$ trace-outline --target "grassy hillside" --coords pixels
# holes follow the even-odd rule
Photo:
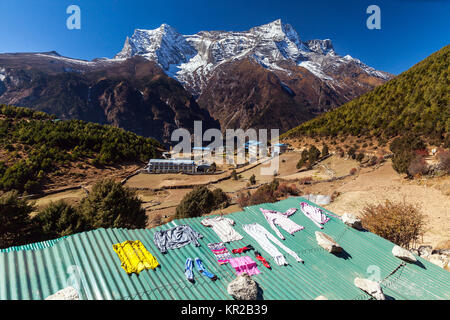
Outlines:
[[[335,136],[345,134],[356,136],[362,135],[388,138],[407,133],[413,133],[431,138],[435,141],[442,142],[445,138],[446,133],[450,132],[450,44],[427,58],[392,80],[328,113],[322,115],[286,132],[281,138],[291,138],[305,136],[315,137],[324,136]]]
[[[30,192],[37,191],[45,184],[49,173],[55,172],[59,166],[86,163],[96,166],[119,164],[119,163],[145,161],[149,158],[159,156],[158,148],[162,147],[158,141],[150,138],[145,138],[115,127],[90,123],[78,120],[62,121],[51,115],[26,108],[0,105],[0,190],[6,191],[13,189]]]

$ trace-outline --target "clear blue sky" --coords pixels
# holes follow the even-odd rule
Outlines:
[[[202,30],[233,30],[240,31],[281,18],[283,22],[292,24],[303,40],[331,38],[338,54],[349,54],[378,69],[397,74],[405,70],[437,50],[450,43],[450,0],[317,0],[309,1],[297,0],[293,1],[277,0],[229,0],[225,1],[209,0],[165,0],[159,1],[141,0],[0,0],[0,52],[38,52],[54,50],[65,56],[89,60],[99,57],[113,57],[122,47],[127,35],[131,36],[136,28],[153,29],[165,22],[184,34],[192,34]],[[66,8],[72,4],[80,5],[82,24],[81,30],[67,30],[66,25]],[[381,30],[369,30],[366,26],[366,8],[373,3],[381,7]]]

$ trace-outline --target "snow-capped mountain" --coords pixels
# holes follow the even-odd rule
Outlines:
[[[280,19],[270,23],[252,28],[247,31],[238,32],[230,31],[202,31],[193,35],[181,35],[173,28],[165,24],[154,30],[145,30],[137,29],[131,37],[126,39],[125,44],[121,52],[116,55],[115,59],[125,59],[137,55],[143,56],[158,63],[167,74],[181,82],[186,88],[196,95],[200,95],[206,86],[213,73],[219,66],[234,61],[249,58],[253,60],[263,67],[273,71],[279,71],[291,74],[291,70],[285,68],[286,62],[305,68],[321,80],[333,82],[339,86],[339,82],[333,74],[333,70],[354,62],[370,76],[386,80],[390,79],[391,75],[382,71],[378,71],[347,55],[342,57],[335,53],[331,39],[302,41],[299,35],[290,24],[283,24]]]
[[[182,35],[165,23],[155,30],[137,29],[131,37],[126,39],[123,49],[113,59],[101,58],[88,61],[62,56],[55,52],[31,53],[10,53],[0,54],[0,103],[29,107],[55,114],[62,119],[74,118],[103,123],[108,123],[168,142],[175,127],[192,128],[194,120],[204,120],[204,128],[219,127],[223,130],[230,128],[277,128],[283,132],[353,99],[390,79],[392,75],[373,69],[350,55],[341,56],[336,53],[330,40],[302,40],[292,26],[278,20],[240,32],[228,31],[202,31],[192,35]]]

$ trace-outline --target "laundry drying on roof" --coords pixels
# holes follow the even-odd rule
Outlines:
[[[230,265],[235,269],[236,273],[236,275],[241,275],[239,274],[245,273],[249,274],[251,276],[256,275],[261,273],[261,272],[258,268],[256,262],[246,255],[247,256],[233,258],[229,260]]]
[[[226,264],[232,257],[229,252],[228,250],[222,242],[218,242],[220,243],[210,243],[207,245],[208,247],[212,252],[215,256],[219,264]]]
[[[259,208],[268,222],[270,226],[281,239],[284,240],[285,238],[281,233],[276,226],[279,226],[286,231],[292,235],[296,232],[304,229],[304,227],[294,222],[288,218],[290,216],[296,212],[298,208],[292,208],[288,210],[284,213],[278,211]]]
[[[323,229],[323,225],[330,220],[330,218],[326,216],[322,210],[305,202],[301,202],[300,204],[301,210],[304,214],[307,217],[317,226],[321,229]]]
[[[66,270],[80,279],[80,283],[75,283],[80,300],[105,299],[191,299],[194,291],[197,299],[230,299],[226,287],[238,274],[249,273],[263,289],[264,299],[313,299],[321,293],[329,299],[371,299],[372,297],[355,285],[353,280],[358,277],[365,278],[367,265],[378,264],[383,278],[395,276],[396,286],[386,287],[382,280],[380,286],[389,296],[402,299],[435,298],[450,299],[450,277],[448,272],[418,257],[417,262],[406,262],[391,253],[394,244],[371,233],[350,228],[332,214],[300,197],[292,197],[277,203],[253,206],[219,219],[201,217],[172,221],[167,228],[134,230],[120,229],[99,229],[40,244],[40,243],[0,251],[0,269],[5,275],[7,291],[0,283],[0,299],[42,299],[66,287]],[[346,255],[331,255],[324,250],[317,250],[318,244],[310,239],[316,228],[308,220],[314,221],[334,239],[338,236],[345,245]],[[225,242],[217,242],[218,233],[201,223],[206,219],[219,221],[234,231],[225,233],[227,239],[236,232],[241,237],[229,251]],[[283,229],[289,233],[302,226],[304,231],[295,232],[284,240],[280,240],[278,233]],[[146,249],[160,251],[164,255],[154,256]],[[124,238],[139,238],[135,241],[114,242]],[[275,214],[278,219],[268,220],[264,212],[270,217]],[[28,259],[25,267],[16,262]],[[304,213],[299,215],[293,213],[299,209]],[[14,290],[14,288],[32,288],[29,290]],[[267,226],[277,227],[271,231]],[[123,269],[129,276],[123,275]],[[275,288],[287,288],[281,291]]]
[[[154,269],[159,266],[157,259],[149,252],[147,250],[140,240],[135,241],[127,241],[113,245],[114,250],[120,258],[122,267],[128,274],[135,273],[139,274],[142,270],[147,269]]]
[[[210,218],[206,218],[201,221],[202,226],[211,227],[220,238],[222,242],[230,242],[240,240],[244,237],[237,232],[231,227],[235,224],[234,220],[221,216]]]
[[[167,230],[158,231],[154,235],[154,242],[156,246],[157,246],[161,253],[167,253],[167,249],[176,249],[184,246],[192,242],[196,246],[200,246],[198,240],[204,237],[198,232],[194,230],[188,225],[180,225]]]
[[[282,249],[293,257],[294,257],[297,262],[304,262],[295,252],[284,245],[274,236],[258,223],[249,224],[243,225],[243,229],[252,237],[258,242],[260,246],[274,258],[275,262],[279,265],[287,265],[288,263],[282,253],[275,247],[273,243],[277,244]]]

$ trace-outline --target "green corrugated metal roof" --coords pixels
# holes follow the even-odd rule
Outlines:
[[[177,220],[157,228],[133,230],[121,229],[100,229],[75,235],[53,242],[46,248],[39,244],[34,244],[36,249],[4,252],[0,253],[0,299],[43,299],[70,284],[80,288],[81,299],[232,299],[226,290],[228,283],[235,278],[234,269],[228,264],[219,266],[206,243],[220,241],[214,231],[199,224],[203,217]],[[394,244],[369,232],[362,232],[348,227],[338,219],[332,217],[322,231],[331,236],[344,248],[347,254],[339,257],[325,251],[317,245],[314,233],[318,228],[299,211],[290,218],[306,228],[291,235],[280,229],[286,238],[284,244],[298,253],[305,263],[297,263],[291,256],[284,254],[290,265],[278,267],[270,257],[242,228],[243,224],[257,222],[272,232],[260,211],[260,207],[282,211],[299,206],[300,201],[310,202],[300,197],[294,197],[275,203],[247,207],[244,211],[233,213],[227,216],[236,221],[235,229],[245,238],[226,245],[229,250],[251,244],[271,263],[272,271],[257,263],[261,273],[252,277],[261,286],[263,299],[313,299],[320,295],[333,299],[367,299],[371,298],[353,285],[354,277],[367,278],[378,274],[381,280],[387,277],[381,284],[386,295],[398,299],[450,299],[450,273],[419,257],[420,264],[404,264],[390,253]],[[155,270],[144,270],[138,275],[127,275],[120,266],[120,261],[111,245],[126,240],[141,240],[145,246],[158,260],[162,267]],[[153,232],[163,229],[168,229],[179,224],[188,224],[203,235],[199,247],[188,245],[162,255],[153,242]],[[184,276],[184,264],[187,257],[200,257],[208,269],[220,278],[214,282],[194,271],[196,284],[189,283]]]
[[[59,241],[68,237],[69,236],[67,236],[59,238],[35,243],[33,243],[19,246],[7,247],[9,248],[0,249],[0,252],[23,251],[26,250],[37,250],[47,248],[52,246]]]

